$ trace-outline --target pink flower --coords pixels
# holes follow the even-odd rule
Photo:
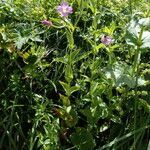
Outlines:
[[[101,42],[105,45],[106,45],[106,46],[111,44],[112,42],[113,44],[113,39],[109,36],[104,36],[101,38]]]
[[[44,20],[40,22],[43,23],[41,24],[48,26],[52,26],[52,22],[47,20]]]
[[[69,6],[67,2],[62,2],[57,8],[57,12],[63,17],[68,17],[68,15],[73,13],[73,8]]]

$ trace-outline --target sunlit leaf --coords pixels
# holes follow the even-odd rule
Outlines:
[[[127,28],[126,39],[127,44],[135,46],[137,45],[137,41],[139,36],[139,31],[140,33],[141,29],[139,25],[136,21],[132,20],[131,21],[128,26]]]
[[[68,97],[69,96],[65,96],[61,94],[59,94],[60,98],[63,102],[63,105],[66,106],[70,106],[70,101]]]
[[[150,32],[148,31],[144,31],[142,35],[142,44],[141,48],[150,48]]]
[[[139,24],[143,26],[150,27],[150,17],[148,18],[143,18],[138,21]]]
[[[71,64],[67,64],[65,68],[65,78],[68,83],[70,83],[72,81],[73,77],[73,72]]]
[[[29,39],[29,37],[23,37],[19,36],[15,42],[16,47],[19,49],[21,49],[23,45],[27,43]]]

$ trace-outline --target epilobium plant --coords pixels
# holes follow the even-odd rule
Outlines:
[[[50,150],[60,149],[73,150],[104,150],[108,149],[121,150],[146,150],[149,140],[150,119],[149,118],[150,111],[149,94],[150,84],[149,80],[150,76],[149,51],[150,49],[149,12],[149,4],[148,0],[81,0],[64,0],[58,5],[59,0],[37,0],[31,1],[15,0],[7,2],[0,2],[0,115],[0,149],[7,150],[31,150],[35,149]],[[73,7],[75,11],[73,15]]]

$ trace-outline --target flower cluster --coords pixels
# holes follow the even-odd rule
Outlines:
[[[73,13],[73,8],[70,6],[69,5],[67,2],[63,2],[58,6],[57,7],[57,11],[61,16],[62,17],[66,17],[64,18],[68,17],[68,15]],[[53,25],[51,21],[45,20],[41,21],[42,24],[48,26],[52,26]]]
[[[67,16],[68,18],[68,15],[73,13],[73,8],[70,6],[69,6],[68,2],[60,2],[62,3],[58,6],[57,7],[57,11],[61,16],[62,17],[66,18]],[[102,43],[107,46],[111,45],[113,42],[113,41],[112,37],[108,36],[102,36],[101,40],[101,44]],[[53,25],[51,21],[45,20],[41,21],[42,24],[48,26],[52,26]]]

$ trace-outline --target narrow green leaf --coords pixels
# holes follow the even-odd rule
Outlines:
[[[70,96],[70,85],[61,81],[58,82],[61,84],[67,95],[68,96]]]
[[[72,86],[70,89],[70,94],[72,94],[74,92],[79,90],[81,88],[78,86]]]
[[[61,94],[59,94],[60,98],[62,101],[64,106],[70,106],[70,101],[68,97],[69,96],[65,96]]]

